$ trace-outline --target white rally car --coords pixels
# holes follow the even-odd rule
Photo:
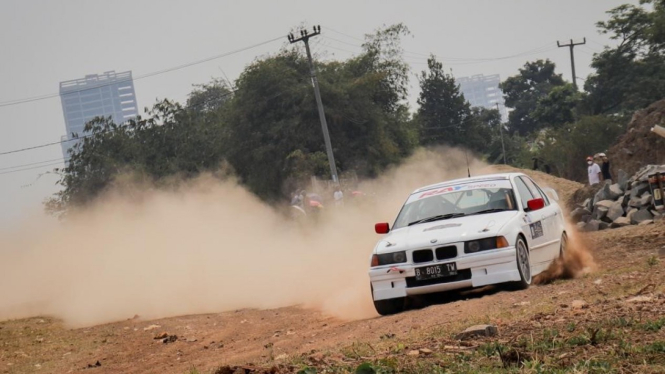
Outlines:
[[[567,241],[562,211],[556,201],[558,198],[554,190],[547,189],[550,196],[529,177],[520,173],[508,173],[460,179],[423,187],[411,193],[391,228],[388,223],[375,224],[376,233],[386,234],[374,247],[369,273],[374,303],[378,314],[385,315],[401,312],[408,296],[506,283],[522,289],[530,286],[532,277],[543,271],[558,257],[564,254]]]

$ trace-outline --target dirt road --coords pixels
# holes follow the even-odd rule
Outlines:
[[[654,224],[585,234],[581,238],[591,246],[598,269],[577,279],[558,280],[523,291],[509,292],[490,289],[444,303],[437,303],[389,317],[379,317],[349,322],[326,316],[316,311],[296,306],[270,310],[240,310],[216,314],[195,315],[147,321],[138,316],[124,321],[81,329],[67,329],[57,320],[45,317],[0,322],[0,373],[191,373],[234,372],[235,368],[218,370],[222,366],[245,365],[247,374],[254,367],[278,372],[295,372],[306,367],[316,368],[319,372],[347,372],[366,362],[377,368],[387,368],[400,372],[489,372],[520,368],[524,371],[576,369],[580,372],[665,372],[665,271],[657,251],[665,246],[665,221]],[[460,342],[453,337],[467,326],[490,322],[498,327],[498,336]],[[153,337],[163,333],[178,339],[167,344]],[[564,196],[572,192],[576,185],[562,187]]]

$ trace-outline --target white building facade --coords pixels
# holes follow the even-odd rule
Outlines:
[[[84,135],[85,123],[96,117],[111,117],[116,124],[120,124],[138,116],[138,109],[131,71],[117,73],[113,71],[109,71],[102,74],[87,75],[83,78],[61,82],[59,92],[65,121],[66,135],[62,137],[62,147],[65,158],[69,156],[67,150],[74,145],[76,141],[65,141],[72,138],[72,134],[76,133],[80,137]]]
[[[499,87],[501,80],[499,74],[485,76],[480,74],[467,77],[456,78],[456,82],[460,85],[460,90],[463,94],[465,98],[472,106],[483,107],[489,109],[496,109],[497,103],[504,123],[507,119],[507,113],[502,92]]]

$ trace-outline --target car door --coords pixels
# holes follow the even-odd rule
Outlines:
[[[550,203],[549,198],[537,185],[533,180],[523,175],[521,178],[529,189],[533,196],[537,198],[542,198],[546,205],[539,211],[542,216],[543,228],[543,235],[546,239],[546,245],[547,255],[544,261],[549,261],[554,259],[559,255],[560,239],[560,231],[558,221],[561,217],[559,217],[559,211],[555,205]]]
[[[530,254],[530,259],[532,266],[548,261],[549,255],[547,245],[547,239],[545,236],[545,224],[543,221],[542,209],[535,211],[529,211],[527,202],[535,197],[525,183],[520,177],[515,177],[513,181],[519,196],[521,218],[520,219],[520,225],[528,243]]]

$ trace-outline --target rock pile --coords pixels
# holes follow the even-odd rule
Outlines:
[[[597,192],[593,198],[586,199],[582,204],[577,206],[570,214],[572,221],[576,223],[580,231],[594,231],[621,227],[629,225],[642,225],[649,224],[665,216],[665,211],[657,211],[654,207],[652,194],[648,181],[648,176],[657,172],[665,173],[665,165],[647,165],[639,170],[635,175],[629,178],[625,172],[619,170],[617,183],[607,184]]]

